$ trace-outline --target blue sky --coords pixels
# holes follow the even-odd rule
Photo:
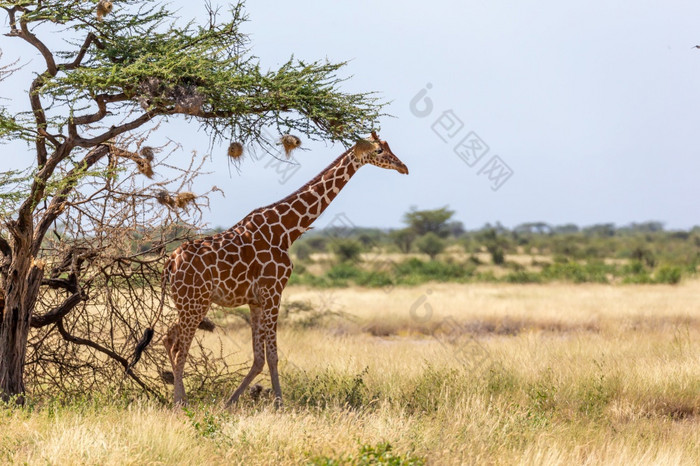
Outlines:
[[[690,48],[700,42],[700,6],[697,2],[605,1],[578,3],[550,1],[433,1],[429,3],[413,1],[395,2],[341,1],[249,2],[246,8],[251,20],[244,28],[250,34],[252,50],[266,67],[278,67],[292,54],[301,59],[351,60],[344,73],[353,76],[346,84],[347,91],[378,91],[390,104],[387,111],[395,117],[381,120],[381,135],[410,169],[409,177],[369,166],[360,170],[317,223],[320,228],[340,212],[359,226],[397,227],[410,206],[427,209],[449,205],[468,229],[499,221],[508,227],[530,221],[587,224],[610,222],[621,224],[660,219],[670,228],[686,228],[699,224],[700,190],[700,50]],[[212,196],[211,210],[204,215],[211,226],[230,226],[251,210],[281,198],[303,184],[343,151],[342,147],[304,141],[308,151],[297,151],[298,169],[281,175],[264,160],[245,159],[238,172],[229,168],[224,149],[216,146],[197,191],[215,185],[225,190],[227,198]],[[206,154],[210,141],[195,125],[171,120],[158,136],[175,138],[183,145],[182,160],[193,150]],[[468,152],[467,163],[453,151],[460,141],[470,145],[476,136],[489,151]],[[184,19],[203,15],[199,2],[174,2]],[[423,117],[411,110],[411,100],[429,84],[430,88],[413,108],[425,109],[429,98],[433,110]],[[3,62],[19,51],[12,39],[2,37]],[[23,92],[26,82],[3,83],[2,96]],[[4,156],[21,157],[26,148],[12,145]]]

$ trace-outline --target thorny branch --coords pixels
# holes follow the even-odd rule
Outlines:
[[[117,141],[100,158],[92,151],[93,168],[103,170],[103,174],[85,178],[78,188],[54,195],[64,210],[61,226],[54,226],[54,235],[47,235],[37,256],[42,258],[46,273],[31,324],[34,329],[28,350],[27,379],[37,396],[59,392],[66,394],[102,390],[106,387],[145,392],[164,403],[169,390],[160,375],[169,370],[169,362],[161,345],[151,345],[137,369],[124,374],[134,347],[146,327],[153,325],[160,302],[160,270],[169,252],[196,232],[200,212],[195,205],[175,210],[159,204],[154,195],[165,186],[176,191],[189,188],[203,162],[194,154],[190,166],[178,170],[167,162],[173,153],[156,156],[153,162],[156,173],[171,175],[157,182],[148,182],[121,153],[134,153],[146,142],[143,138]],[[194,356],[195,372],[192,377],[200,384],[230,386],[238,373],[225,365],[223,352],[218,355],[196,342],[199,349]],[[155,322],[156,338],[162,337],[175,315],[166,302],[162,321]],[[51,228],[55,223],[46,220],[55,207],[50,203],[38,228]],[[208,206],[208,193],[203,193],[194,201],[201,206]],[[154,151],[162,154],[166,147]]]

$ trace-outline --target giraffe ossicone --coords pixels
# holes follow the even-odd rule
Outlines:
[[[184,243],[174,251],[166,263],[163,274],[163,282],[178,313],[177,321],[167,332],[164,343],[173,368],[174,400],[176,405],[186,402],[183,377],[186,358],[196,330],[213,303],[227,308],[249,304],[254,359],[251,369],[227,402],[226,407],[236,402],[255,377],[262,372],[266,359],[277,405],[281,403],[282,395],[278,374],[277,325],[281,295],[293,268],[288,249],[322,213],[361,166],[368,164],[408,174],[408,169],[392,152],[388,145],[373,132],[370,139],[358,142],[334,161],[324,170],[298,190],[276,203],[254,210],[230,229],[215,235]]]

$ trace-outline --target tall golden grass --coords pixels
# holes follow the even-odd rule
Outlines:
[[[190,381],[191,404],[184,412],[143,400],[132,400],[122,394],[100,394],[71,402],[43,401],[23,410],[0,409],[0,463],[59,464],[362,464],[363,451],[381,451],[388,442],[392,450],[374,456],[397,464],[700,464],[700,281],[690,281],[677,286],[548,285],[436,285],[389,290],[348,288],[326,291],[292,287],[285,292],[284,303],[309,302],[311,308],[336,310],[306,325],[301,314],[283,322],[279,330],[284,408],[276,412],[269,398],[245,399],[230,411],[222,410],[220,400],[227,394],[210,392]],[[231,365],[250,363],[250,330],[230,319],[220,319]],[[258,383],[270,386],[264,375]]]

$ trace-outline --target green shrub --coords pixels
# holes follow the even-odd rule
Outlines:
[[[359,466],[380,465],[393,466],[421,466],[427,463],[424,458],[417,457],[410,454],[402,456],[394,453],[391,444],[387,442],[383,442],[375,445],[361,445],[358,455],[351,455],[337,459],[325,456],[312,458],[310,461],[310,465],[325,466],[356,465]]]
[[[355,279],[360,276],[362,272],[359,268],[352,264],[346,263],[341,263],[336,265],[335,265],[328,271],[326,275],[329,279],[334,280],[351,280]]]
[[[505,260],[505,255],[504,251],[502,247],[498,245],[491,245],[487,247],[487,248],[491,256],[493,264],[500,265],[504,264]]]
[[[503,281],[510,283],[538,283],[542,282],[542,278],[541,274],[530,272],[523,270],[519,270],[517,271],[511,272],[503,278]]]
[[[464,281],[470,278],[474,273],[476,269],[475,265],[469,264],[449,263],[438,261],[434,261],[424,262],[415,258],[413,258],[396,264],[394,268],[397,283],[402,284],[412,284],[423,283],[429,281]]]
[[[304,261],[309,260],[313,251],[311,247],[305,242],[301,242],[295,245],[294,252],[297,258],[298,259]]]
[[[369,369],[365,368],[362,372],[353,376],[349,374],[341,374],[333,370],[329,369],[312,377],[306,371],[286,371],[284,385],[290,401],[298,406],[324,408],[332,406],[340,406],[352,409],[361,409],[371,404],[377,394],[372,394],[363,380]]]
[[[355,262],[359,260],[362,249],[362,244],[358,241],[351,239],[337,239],[332,242],[331,248],[340,262]]]
[[[388,273],[384,271],[369,271],[361,274],[356,280],[356,284],[361,286],[374,287],[384,287],[393,285],[394,281]]]
[[[592,261],[584,264],[578,262],[556,263],[550,264],[544,267],[541,273],[542,277],[547,280],[556,280],[571,281],[575,283],[584,283],[588,282],[603,283],[608,283],[608,274],[615,274],[616,270],[614,266],[608,265],[600,261]]]
[[[656,272],[654,278],[654,282],[658,283],[675,284],[679,283],[681,279],[682,273],[680,267],[674,266],[667,266],[661,266]]]

